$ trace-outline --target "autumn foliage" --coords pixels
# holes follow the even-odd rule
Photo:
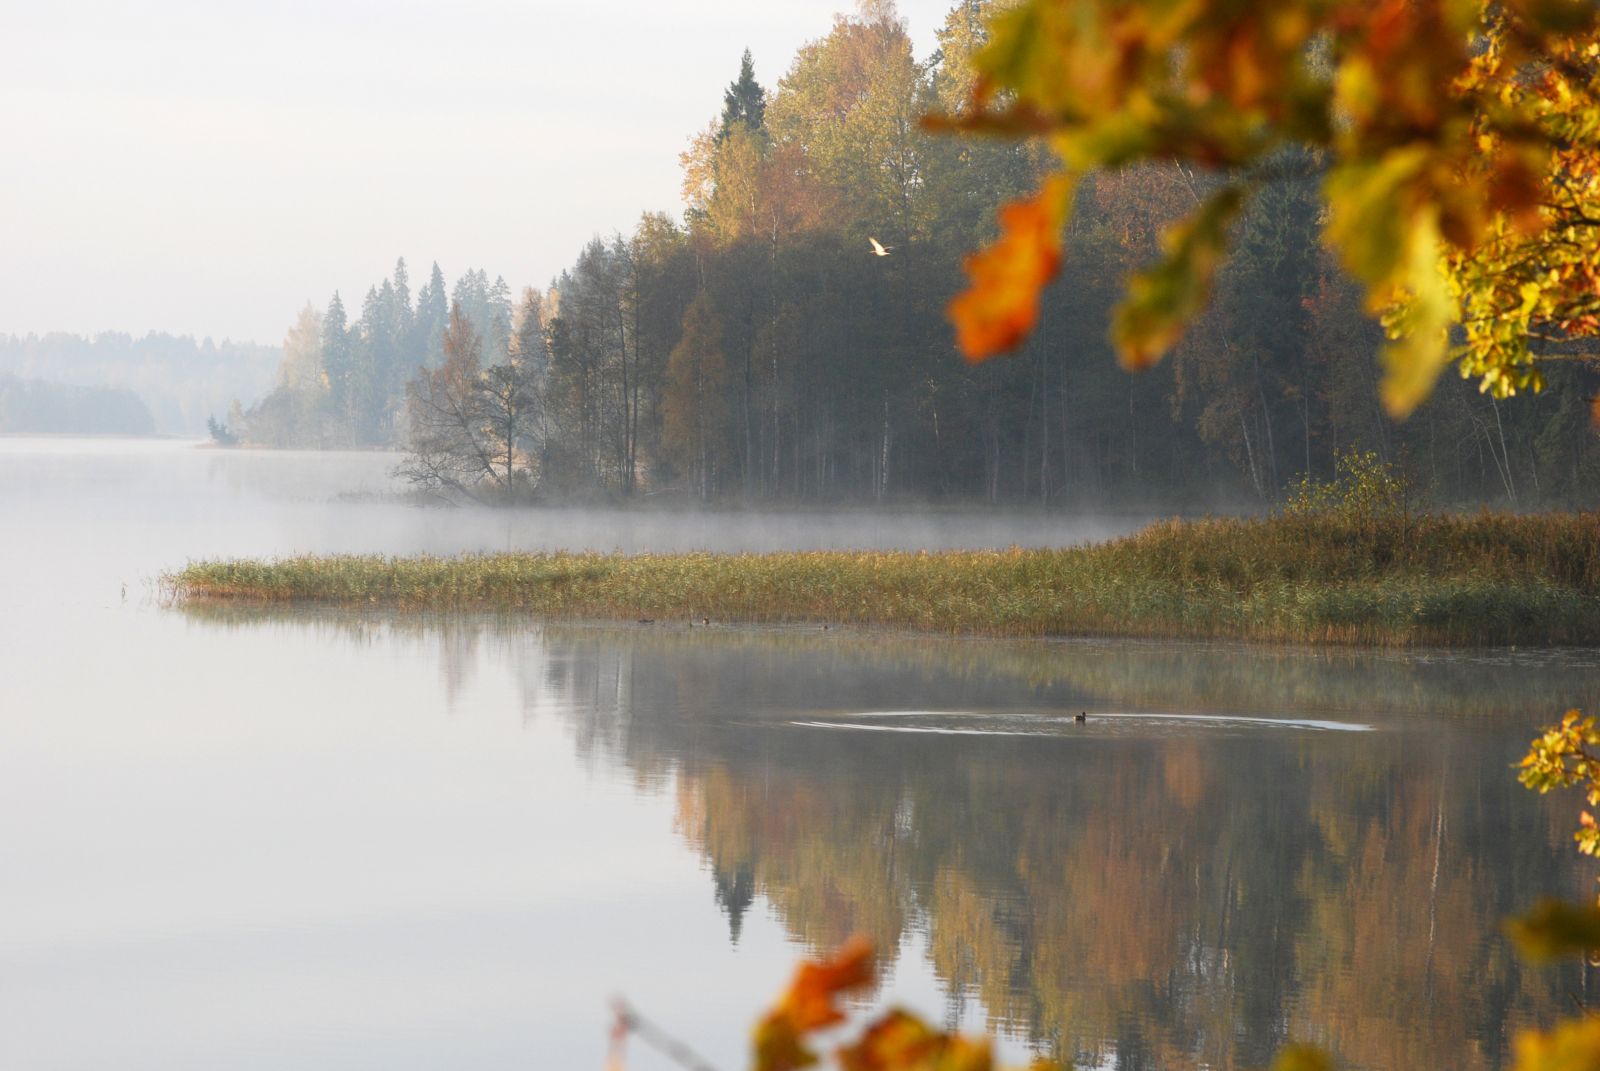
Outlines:
[[[1027,211],[1087,174],[1145,163],[1175,163],[1209,170],[1220,179],[1172,231],[1159,261],[1132,277],[1112,336],[1125,365],[1143,367],[1171,347],[1206,300],[1227,247],[1229,223],[1250,198],[1283,177],[1320,173],[1327,212],[1324,234],[1389,330],[1383,398],[1390,413],[1404,416],[1424,398],[1451,357],[1497,397],[1542,385],[1530,340],[1554,345],[1600,332],[1597,169],[1600,165],[1600,8],[1577,0],[1380,0],[1291,0],[1270,4],[1128,0],[1024,0],[994,16],[967,116],[934,124],[1003,135],[1047,138],[1060,161],[1036,197],[1003,208],[1000,239],[968,263],[972,287],[949,307],[965,353],[980,360],[1015,345],[1032,325],[1030,295],[1053,274]],[[1452,348],[1450,330],[1466,341]]]
[[[1046,180],[1034,194],[1004,204],[999,211],[1001,235],[991,246],[966,258],[964,267],[972,282],[970,289],[952,301],[950,312],[962,351],[974,360],[1015,347],[1027,336],[1037,321],[1042,287],[1058,272],[1062,255],[1061,226],[1073,190],[1063,175]]]
[[[760,1020],[754,1033],[754,1071],[795,1071],[821,1062],[810,1035],[844,1023],[848,1017],[839,999],[869,989],[875,978],[873,950],[867,939],[857,935],[831,956],[802,964],[776,1005]],[[989,1040],[939,1031],[904,1009],[891,1008],[865,1024],[855,1039],[839,1046],[833,1053],[835,1065],[843,1071],[991,1071],[995,1067]],[[1047,1061],[1036,1061],[1032,1071],[1049,1071],[1060,1066]]]

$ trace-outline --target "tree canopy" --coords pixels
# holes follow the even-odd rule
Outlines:
[[[1527,236],[1500,209],[1459,271],[1437,277],[1482,301],[1480,313],[1446,294],[1492,355],[1522,345],[1533,364],[1506,364],[1509,390],[1523,373],[1554,388],[1511,405],[1461,379],[1442,380],[1402,426],[1381,405],[1383,329],[1367,311],[1372,288],[1323,242],[1334,150],[1279,137],[1252,162],[1232,164],[1215,152],[1161,155],[1152,139],[1178,137],[1154,115],[1132,88],[1123,123],[1079,131],[1089,147],[1132,137],[1118,167],[1068,167],[1056,153],[1062,137],[939,137],[922,129],[922,116],[984,105],[968,124],[1020,135],[1050,129],[1042,111],[993,75],[995,50],[1024,30],[1029,5],[1010,0],[957,0],[925,57],[888,0],[875,0],[822,27],[765,86],[741,55],[729,90],[707,100],[706,122],[682,156],[684,213],[643,212],[634,227],[586,242],[523,316],[504,281],[472,269],[450,283],[436,265],[413,292],[406,267],[326,309],[319,347],[298,326],[280,388],[244,416],[244,439],[283,445],[403,445],[411,430],[404,384],[444,365],[443,336],[454,300],[481,339],[483,372],[518,365],[518,390],[499,384],[502,402],[537,393],[530,429],[518,442],[519,467],[541,494],[645,494],[815,501],[965,499],[1081,508],[1182,509],[1274,502],[1303,478],[1328,479],[1352,450],[1401,467],[1431,504],[1579,505],[1600,496],[1600,438],[1590,430],[1585,400],[1600,390],[1600,360],[1567,359],[1584,323],[1552,320],[1585,292],[1587,245],[1550,230]],[[1006,221],[1000,244],[1018,253],[972,262],[994,279],[956,335],[940,313],[963,284],[962,257],[992,236],[997,209]],[[1307,31],[1304,48],[1282,61],[1326,82],[1339,55],[1326,34]],[[1113,359],[1113,329],[1147,360],[1167,346],[1168,358],[1142,376],[1123,375]],[[1016,360],[968,364],[958,352],[974,333],[1017,348]],[[1391,239],[1363,222],[1348,229],[1385,252]],[[1279,116],[1283,93],[1262,89],[1254,108]],[[1544,338],[1533,338],[1503,311],[1513,303]],[[1162,235],[1177,225],[1180,256],[1163,258]],[[1507,82],[1514,104],[1538,83]],[[1135,304],[1115,313],[1131,275]],[[1535,282],[1541,298],[1524,309],[1523,287]],[[1561,196],[1588,197],[1572,179]],[[1189,108],[1211,123],[1220,108]]]

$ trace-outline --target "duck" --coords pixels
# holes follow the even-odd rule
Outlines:
[[[1075,717],[1075,722],[1080,723],[1086,723],[1087,719],[1086,711],[1082,711],[1077,715]]]

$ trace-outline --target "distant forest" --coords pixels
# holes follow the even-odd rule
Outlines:
[[[55,421],[60,415],[66,387],[130,392],[146,409],[153,426],[146,430],[175,435],[203,435],[209,415],[226,411],[231,399],[256,396],[271,386],[274,368],[282,361],[279,347],[152,333],[140,337],[118,332],[105,332],[91,338],[62,333],[39,335],[0,335],[0,374],[48,383],[62,389],[46,394],[33,387],[23,394],[14,384],[8,397],[10,430],[23,430],[16,425]],[[100,411],[101,402],[86,403],[90,395],[80,393],[71,405],[89,404],[89,411]],[[48,429],[132,433],[124,427]],[[36,404],[55,407],[33,413]]]
[[[135,393],[127,389],[80,386],[21,379],[0,373],[0,433],[106,434],[144,436],[155,433],[155,424],[149,409]]]
[[[920,61],[891,3],[874,0],[799,51],[775,88],[758,85],[747,53],[717,116],[682,156],[686,213],[645,213],[631,233],[594,238],[547,290],[513,294],[503,280],[470,271],[448,290],[437,264],[413,300],[405,265],[367,293],[354,319],[336,293],[324,311],[307,307],[289,333],[277,388],[230,423],[248,441],[272,445],[453,447],[479,458],[451,478],[528,486],[549,495],[658,493],[753,500],[889,500],[938,498],[1092,506],[1272,502],[1302,474],[1329,476],[1338,452],[1369,449],[1403,467],[1435,503],[1591,504],[1600,499],[1600,439],[1588,425],[1586,400],[1600,390],[1600,360],[1551,360],[1545,393],[1498,402],[1451,375],[1405,424],[1384,417],[1377,398],[1379,328],[1364,314],[1357,291],[1321,246],[1316,159],[1301,160],[1239,222],[1237,248],[1208,310],[1169,359],[1142,376],[1121,372],[1106,341],[1110,308],[1128,271],[1152,258],[1165,224],[1201,199],[1214,178],[1179,168],[1146,168],[1095,177],[1078,194],[1061,275],[1048,294],[1039,328],[1015,358],[969,367],[957,357],[942,307],[962,285],[961,260],[993,233],[997,205],[1028,188],[1041,169],[1040,147],[925,134],[922,115],[959,110],[972,88],[971,56],[990,3],[964,0],[949,12],[932,55]],[[482,426],[452,440],[439,432],[441,414]],[[497,391],[499,431],[480,438]]]

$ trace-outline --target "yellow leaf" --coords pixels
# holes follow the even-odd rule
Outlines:
[[[1399,285],[1389,291],[1401,293],[1404,303],[1388,324],[1393,342],[1385,348],[1380,356],[1386,372],[1379,391],[1386,411],[1396,419],[1406,417],[1429,393],[1449,358],[1447,329],[1455,320],[1456,310],[1438,260],[1438,208],[1431,204],[1419,208],[1406,239],[1408,257],[1397,271]]]
[[[1600,1071],[1600,1019],[1582,1018],[1564,1022],[1548,1033],[1528,1029],[1519,1034],[1514,1045],[1515,1056],[1514,1071]]]
[[[1332,1071],[1333,1063],[1324,1051],[1314,1046],[1299,1044],[1285,1046],[1278,1054],[1274,1061],[1272,1071]]]
[[[1388,152],[1379,160],[1342,163],[1330,171],[1323,187],[1331,210],[1325,234],[1330,244],[1339,251],[1350,272],[1367,285],[1370,292],[1395,285],[1416,239],[1412,230],[1418,224],[1416,186],[1429,161],[1428,147],[1416,145]],[[1437,236],[1437,207],[1432,208],[1432,235]],[[1377,308],[1387,299],[1379,294],[1368,304]]]

